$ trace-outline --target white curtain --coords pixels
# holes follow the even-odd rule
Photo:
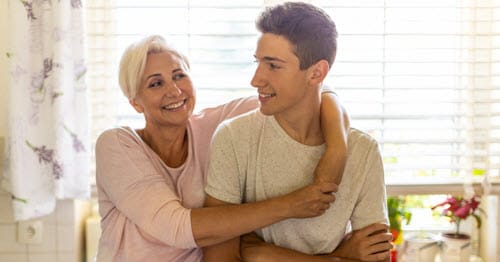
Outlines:
[[[8,5],[10,23],[7,56],[9,61],[7,137],[6,135],[3,187],[12,194],[15,220],[24,220],[50,214],[55,208],[56,199],[71,198],[88,198],[90,194],[89,173],[90,168],[89,153],[90,149],[89,136],[88,93],[84,80],[84,76],[87,70],[84,61],[84,47],[83,8],[80,0],[9,0]]]

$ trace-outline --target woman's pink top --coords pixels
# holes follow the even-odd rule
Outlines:
[[[259,104],[254,97],[235,100],[219,107],[207,109],[191,117],[187,126],[189,146],[187,159],[183,166],[176,168],[169,168],[150,147],[144,143],[138,134],[130,128],[125,127],[108,130],[101,134],[96,143],[96,174],[102,233],[99,243],[97,261],[202,261],[202,251],[195,243],[191,226],[191,214],[190,209],[202,207],[204,200],[204,188],[206,181],[209,149],[212,136],[218,124],[224,120],[256,108]]]

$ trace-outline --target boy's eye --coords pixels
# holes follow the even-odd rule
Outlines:
[[[269,67],[272,69],[277,69],[281,68],[281,67],[273,63],[269,63]]]

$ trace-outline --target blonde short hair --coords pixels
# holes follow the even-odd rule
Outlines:
[[[158,35],[153,35],[144,38],[128,46],[121,58],[119,70],[119,85],[124,95],[129,99],[135,98],[141,84],[142,78],[147,60],[148,54],[157,53],[169,52],[180,58],[184,62],[187,69],[190,67],[187,58],[169,46],[168,45],[163,37]]]

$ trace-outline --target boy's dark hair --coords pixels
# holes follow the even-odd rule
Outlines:
[[[323,59],[327,61],[331,67],[335,59],[337,46],[337,33],[335,24],[330,17],[321,9],[310,4],[294,2],[288,2],[283,4],[267,8],[261,14],[256,23],[257,29],[262,33],[270,33],[282,36],[289,40],[294,48],[293,52],[299,58],[300,64],[300,69],[303,70],[308,68],[315,63]]]

